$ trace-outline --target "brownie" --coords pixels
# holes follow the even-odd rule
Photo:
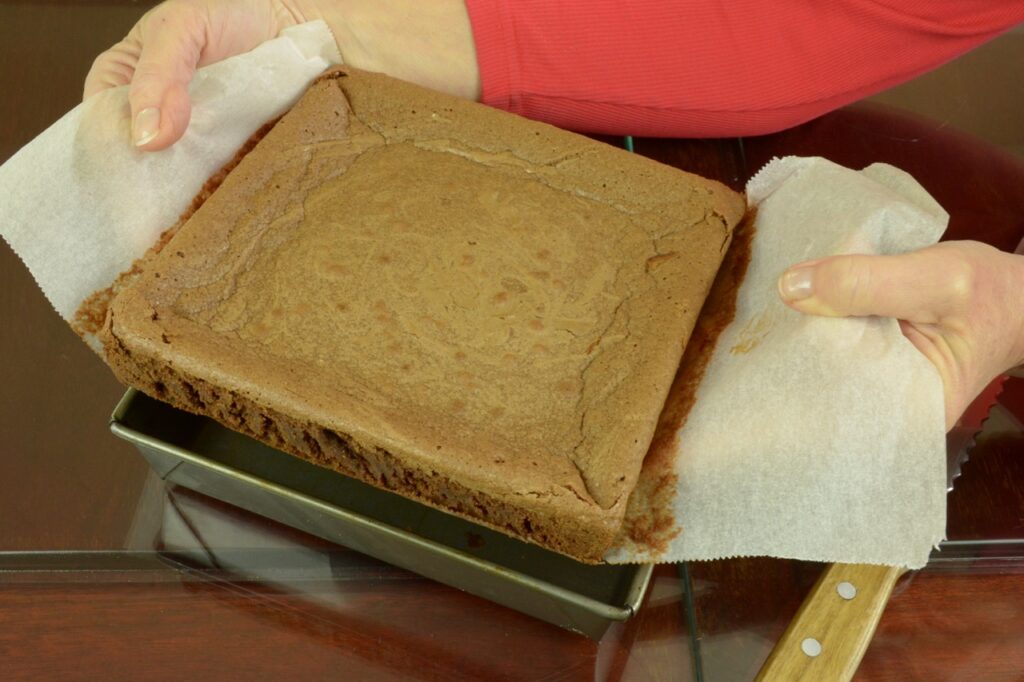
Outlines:
[[[173,405],[204,415],[304,459],[588,562],[599,562],[618,529],[687,339],[745,205],[742,197],[720,185],[584,137],[376,74],[342,68],[326,73],[242,160],[111,304],[101,336],[109,363],[120,380]]]

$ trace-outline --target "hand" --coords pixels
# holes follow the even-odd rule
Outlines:
[[[186,88],[197,68],[251,50],[264,41],[275,38],[282,29],[307,20],[295,3],[285,0],[169,0],[146,13],[123,40],[97,57],[85,81],[84,99],[105,88],[130,84],[129,98],[133,124],[133,143],[144,150],[155,151],[168,147],[184,135],[192,111]]]
[[[779,279],[779,293],[787,304],[801,312],[829,316],[885,316],[899,319],[903,333],[937,368],[945,386],[946,428],[951,428],[973,399],[994,377],[1024,361],[1024,256],[1005,253],[977,241],[944,242],[912,253],[888,256],[838,256],[803,263],[790,268]]]
[[[463,0],[345,0],[168,0],[145,14],[122,41],[97,57],[85,81],[84,98],[106,88],[129,84],[133,142],[142,149],[153,152],[170,146],[184,134],[192,111],[186,88],[197,68],[248,51],[292,25],[322,18],[333,32],[345,63],[356,68],[382,72],[392,76],[469,99],[480,97],[480,80],[470,22]]]

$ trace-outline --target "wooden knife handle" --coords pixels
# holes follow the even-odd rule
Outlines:
[[[764,664],[756,679],[760,682],[811,680],[826,682],[851,679],[860,663],[897,581],[905,569],[896,567],[860,564],[833,564],[826,569],[805,600],[791,623]]]

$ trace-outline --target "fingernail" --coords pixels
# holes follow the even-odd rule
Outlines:
[[[779,291],[783,298],[788,301],[799,301],[811,297],[813,293],[812,268],[808,267],[795,267],[785,272],[781,277],[779,281]]]
[[[160,116],[160,112],[159,108],[153,107],[142,109],[136,116],[133,128],[133,137],[135,146],[142,146],[153,140],[159,134]]]

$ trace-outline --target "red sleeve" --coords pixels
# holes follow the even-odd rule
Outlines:
[[[485,103],[566,128],[601,133],[684,137],[744,136],[762,134],[789,127],[919,75],[979,45],[1024,20],[1024,1],[984,0],[467,0],[477,51]]]

